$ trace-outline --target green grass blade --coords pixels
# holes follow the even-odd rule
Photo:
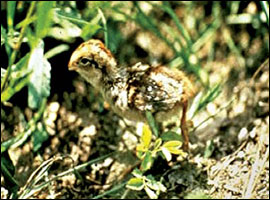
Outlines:
[[[7,1],[7,22],[8,30],[9,32],[13,32],[14,19],[16,6],[16,1]]]

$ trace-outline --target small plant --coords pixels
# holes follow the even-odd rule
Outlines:
[[[142,172],[138,169],[134,169],[132,173],[135,177],[130,179],[128,182],[126,187],[130,189],[140,191],[144,189],[148,196],[152,199],[157,199],[160,192],[166,192],[167,189],[166,188],[161,182],[162,181],[156,181],[152,175],[150,175],[144,176]]]
[[[150,128],[147,124],[143,124],[142,134],[140,139],[140,143],[137,145],[136,152],[137,156],[141,161],[140,169],[135,169],[132,173],[136,178],[131,178],[128,182],[126,187],[130,189],[139,191],[144,189],[150,199],[156,199],[161,192],[165,192],[166,188],[161,182],[156,180],[152,175],[146,175],[148,176],[143,175],[146,171],[152,168],[154,161],[159,155],[165,158],[168,162],[172,160],[172,154],[182,156],[183,158],[187,157],[187,153],[180,149],[182,145],[181,136],[174,132],[170,131],[163,133],[160,137],[156,137],[155,141],[151,141],[154,137]],[[149,111],[147,114],[148,122],[153,130],[155,131],[158,136],[158,130],[152,114]]]

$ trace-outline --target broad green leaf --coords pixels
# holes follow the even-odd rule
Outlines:
[[[152,152],[147,151],[143,160],[141,164],[141,167],[140,167],[142,171],[146,171],[150,169],[153,163],[153,159],[151,153]]]
[[[182,142],[181,141],[177,141],[176,140],[172,141],[169,141],[163,144],[163,147],[170,148],[178,148],[182,146]]]
[[[36,48],[33,49],[30,56],[28,67],[28,69],[32,71],[31,77],[30,81],[28,85],[28,104],[30,108],[35,109],[39,107],[42,99],[48,97],[50,93],[50,85],[51,73],[50,75],[51,66],[49,62],[44,58],[44,44],[42,40],[40,40],[39,43]]]
[[[144,124],[143,126],[143,130],[141,138],[142,142],[143,145],[148,149],[150,145],[152,137],[152,133],[148,125]]]
[[[55,3],[55,1],[39,1],[37,5],[37,16],[36,33],[36,37],[41,39],[45,37],[47,34],[49,30],[52,23],[53,11],[52,9]]]
[[[92,38],[93,35],[97,33],[96,32],[102,28],[103,27],[99,25],[99,22],[101,18],[101,15],[96,15],[96,17],[91,20],[91,22],[85,25],[84,26],[82,30],[81,36],[84,40],[88,40],[88,39]]]
[[[183,155],[181,156],[186,156],[186,153],[181,150],[180,147],[182,146],[182,142],[181,141],[177,141],[173,140],[175,141],[170,141],[165,143],[163,146],[165,148],[172,154]]]
[[[72,12],[67,13],[67,12],[62,9],[56,8],[54,9],[53,9],[55,17],[54,19],[56,23],[62,24],[62,23],[67,21],[71,22],[81,28],[82,28],[86,25],[90,23],[86,21],[82,19],[81,19],[77,12],[76,13]]]
[[[171,161],[172,157],[172,156],[169,150],[165,147],[161,147],[162,152],[168,162]]]
[[[82,29],[82,33],[81,36],[84,40],[88,40],[88,39],[92,38],[93,35],[97,33],[97,31],[99,31],[102,27],[100,25],[96,24],[91,24],[84,26],[84,28]]]
[[[146,185],[151,189],[157,191],[159,191],[159,186],[157,181],[155,180],[150,180],[146,182]]]
[[[178,134],[172,131],[168,131],[166,132],[161,135],[161,139],[164,141],[168,141],[177,140],[182,141],[182,139],[181,135]]]
[[[136,147],[136,151],[144,152],[148,150],[145,146],[145,145],[141,143],[142,144],[138,144]]]
[[[149,188],[147,187],[144,188],[146,192],[150,199],[157,199],[158,197],[156,193]]]
[[[141,160],[144,158],[145,154],[143,151],[136,150],[136,156]]]
[[[186,155],[188,154],[181,149],[171,148],[167,148],[170,152],[171,154],[182,155],[184,157],[188,156]]]
[[[137,178],[142,178],[143,174],[138,168],[136,168],[132,171],[132,175],[133,175]]]
[[[131,178],[128,182],[126,186],[126,187],[130,189],[139,191],[143,189],[144,187],[144,183],[143,179],[139,178]]]

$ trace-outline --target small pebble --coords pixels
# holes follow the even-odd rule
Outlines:
[[[97,133],[96,128],[94,125],[90,125],[90,126],[84,128],[80,133],[81,136],[93,136]]]
[[[238,135],[238,139],[240,143],[241,142],[247,139],[248,137],[248,131],[246,127],[245,127],[241,129]]]
[[[254,127],[250,132],[249,134],[250,138],[253,138],[251,139],[255,138],[256,134],[256,127]]]
[[[75,114],[69,114],[68,117],[67,121],[69,122],[67,123],[74,123],[76,121],[77,117]]]
[[[60,108],[60,104],[57,102],[54,102],[50,103],[49,107],[49,111],[54,113],[58,112],[59,108]]]

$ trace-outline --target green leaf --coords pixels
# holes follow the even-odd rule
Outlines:
[[[162,152],[168,162],[171,161],[172,157],[172,156],[169,150],[167,150],[169,149],[165,147],[161,147]]]
[[[81,37],[82,28],[86,25],[90,23],[86,21],[81,19],[80,20],[80,16],[78,12],[72,11],[68,12],[62,9],[56,8],[53,9],[54,14],[53,21],[59,26],[54,26],[50,28],[48,35],[58,40],[69,42],[73,41],[75,37]]]
[[[1,94],[1,102],[5,102],[9,100],[12,96],[18,92],[25,86],[29,83],[30,77],[30,72],[20,79],[21,80],[13,84],[10,84]]]
[[[16,1],[7,1],[7,21],[8,29],[9,31],[13,30],[14,21],[14,17],[16,8]]]
[[[148,182],[147,180],[146,184],[150,189],[154,190],[159,191],[159,186],[157,181],[153,179],[148,179]]]
[[[146,171],[150,169],[151,168],[153,163],[153,159],[151,153],[152,152],[147,151],[143,160],[140,167],[142,171]]]
[[[156,123],[154,118],[151,112],[150,111],[146,111],[146,117],[149,125],[155,136],[158,137],[159,133],[158,126]]]
[[[79,18],[79,16],[75,13],[70,12],[68,13],[66,12],[62,9],[55,8],[54,10],[53,8],[55,15],[56,20],[55,18],[55,20],[60,24],[61,24],[67,21],[71,22],[75,25],[81,28],[82,28],[86,25],[90,23],[84,20]]]
[[[177,141],[173,140],[175,141],[170,141],[165,143],[162,147],[167,149],[167,152],[168,151],[172,154],[181,155],[185,157],[187,154],[180,149],[182,145],[182,142],[181,141]],[[165,150],[164,150],[161,152],[166,151],[166,150]],[[163,154],[166,156],[164,153]]]
[[[40,123],[38,123],[37,128],[33,133],[32,135],[33,147],[33,151],[36,152],[39,150],[43,143],[43,142],[48,141],[46,140],[50,137],[49,136],[43,125]]]
[[[36,37],[41,39],[44,38],[47,34],[49,30],[52,23],[53,11],[52,9],[55,3],[54,1],[39,1],[37,5],[37,14],[36,33]]]
[[[182,149],[169,148],[167,149],[171,152],[170,153],[178,155],[182,155],[182,156],[186,157],[187,153],[181,150]]]
[[[133,175],[137,178],[142,178],[143,174],[138,168],[135,168],[132,172]]]
[[[32,50],[29,61],[28,68],[28,69],[32,71],[32,73],[30,81],[28,85],[28,104],[30,108],[35,109],[39,107],[42,99],[48,97],[50,93],[50,85],[51,73],[50,75],[51,66],[49,62],[44,57],[44,44],[42,40],[41,40],[36,48]]]
[[[6,29],[1,25],[1,47],[4,43],[5,44],[5,48],[6,52],[9,57],[10,60],[11,49],[10,46],[8,42],[8,37]]]
[[[142,140],[142,144],[148,149],[150,145],[152,137],[152,133],[148,125],[144,124],[143,126],[143,130],[141,140]]]
[[[136,148],[137,153],[138,152],[142,152],[142,153],[147,151],[148,150],[143,143],[141,143],[137,145]]]
[[[176,140],[172,141],[169,141],[163,144],[163,147],[170,148],[178,148],[182,146],[182,142],[181,141],[177,141]]]
[[[99,31],[102,27],[98,24],[87,24],[87,26],[86,24],[82,30],[81,37],[85,40],[90,40],[88,39],[92,38],[93,35],[97,33],[97,31]]]
[[[55,56],[56,55],[68,50],[69,50],[69,46],[65,44],[61,44],[51,49],[47,52],[45,53],[44,57],[47,59],[49,59]]]
[[[168,131],[166,132],[161,135],[161,139],[164,141],[166,141],[177,140],[182,141],[182,139],[181,135],[180,135],[175,132],[172,131]]]
[[[18,63],[17,62],[13,68],[12,66],[12,71],[14,72],[23,70],[27,69],[26,65],[30,57],[30,55],[28,52],[24,57],[19,60]],[[26,71],[29,72],[29,70]]]
[[[136,156],[141,160],[144,158],[145,154],[143,151],[136,150]]]
[[[156,193],[149,188],[147,187],[144,188],[146,192],[150,199],[157,199],[158,197]]]
[[[26,67],[27,62],[29,58],[29,54],[26,54],[24,57],[19,60],[19,62],[12,66],[12,71],[9,78],[10,81],[8,85],[1,94],[1,102],[3,102],[7,101],[16,93],[20,91],[23,87],[27,85],[30,79],[31,71],[29,71]],[[1,76],[4,75],[5,74],[5,70],[3,70],[3,74],[2,73],[2,68],[1,71]]]
[[[138,191],[142,190],[144,187],[144,183],[143,179],[139,178],[131,178],[128,182],[126,186],[127,188]]]

